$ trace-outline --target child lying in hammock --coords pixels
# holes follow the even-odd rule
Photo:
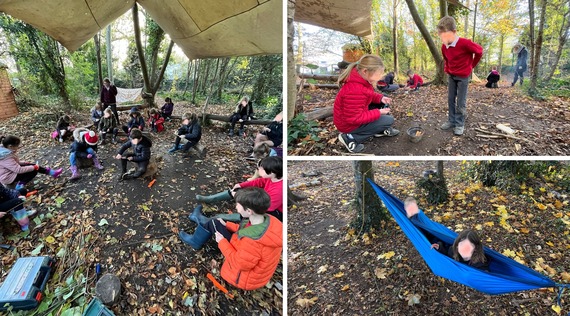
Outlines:
[[[451,247],[439,240],[422,230],[424,234],[432,244],[432,248],[434,248],[439,252],[444,254],[462,263],[464,263],[480,270],[489,271],[489,261],[484,252],[482,243],[477,233],[472,230],[464,230],[457,236],[452,246]],[[407,217],[413,222],[417,219],[417,215],[419,212],[419,208],[416,201],[413,197],[408,197],[404,202],[404,207]]]

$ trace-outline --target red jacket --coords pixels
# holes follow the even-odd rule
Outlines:
[[[268,211],[272,212],[276,210],[283,212],[283,180],[278,181],[274,182],[268,178],[258,178],[253,180],[240,183],[241,188],[252,187],[256,187],[263,188],[266,193],[270,196],[271,203]]]
[[[444,71],[449,74],[460,77],[468,77],[481,59],[483,52],[483,48],[477,44],[468,39],[462,38],[460,37],[455,47],[449,47],[448,49],[444,43],[441,48],[444,61]]]
[[[333,121],[338,130],[342,133],[350,133],[362,125],[372,122],[379,119],[381,115],[378,109],[368,110],[369,103],[380,103],[383,95],[374,91],[374,87],[359,74],[356,68],[354,68],[337,95],[335,100],[333,112]]]
[[[156,126],[157,132],[160,132],[164,130],[164,124],[163,126],[164,120],[165,119],[161,117],[160,114],[156,113],[158,114],[152,115],[150,116],[148,122],[149,126],[153,126],[152,125],[153,122]]]
[[[419,86],[423,85],[423,79],[418,74],[414,74],[412,79],[409,79],[407,82],[407,86],[412,89],[414,89]]]
[[[221,276],[229,283],[236,287],[246,290],[254,290],[265,286],[269,281],[273,275],[279,262],[281,256],[283,243],[283,230],[282,223],[273,216],[264,215],[264,223],[245,227],[249,220],[243,220],[240,224],[227,222],[226,227],[231,232],[235,232],[232,236],[230,241],[224,238],[217,244],[225,259],[221,269]]]

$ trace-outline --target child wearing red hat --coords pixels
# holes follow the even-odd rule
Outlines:
[[[80,178],[77,165],[77,158],[88,159],[93,159],[93,164],[96,169],[101,170],[104,168],[101,164],[98,158],[96,153],[97,149],[98,137],[96,133],[85,128],[78,128],[73,133],[74,137],[74,141],[71,146],[70,153],[70,162],[71,166],[70,169],[72,173],[70,180],[74,180]]]

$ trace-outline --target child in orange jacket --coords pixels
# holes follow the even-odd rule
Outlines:
[[[250,187],[238,190],[235,196],[237,212],[244,218],[240,223],[227,222],[220,218],[212,219],[208,218],[201,213],[202,206],[200,205],[195,209],[191,216],[195,216],[198,225],[193,235],[180,231],[179,236],[183,242],[198,250],[214,235],[218,246],[225,258],[221,271],[222,278],[235,287],[246,290],[254,290],[265,286],[274,274],[281,257],[283,242],[282,236],[283,230],[282,223],[274,217],[266,214],[271,202],[269,195],[262,188]]]

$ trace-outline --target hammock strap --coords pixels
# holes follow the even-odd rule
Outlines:
[[[557,304],[558,306],[562,307],[561,304],[561,297],[565,289],[566,288],[570,288],[570,284],[557,284],[554,286],[558,287]]]

